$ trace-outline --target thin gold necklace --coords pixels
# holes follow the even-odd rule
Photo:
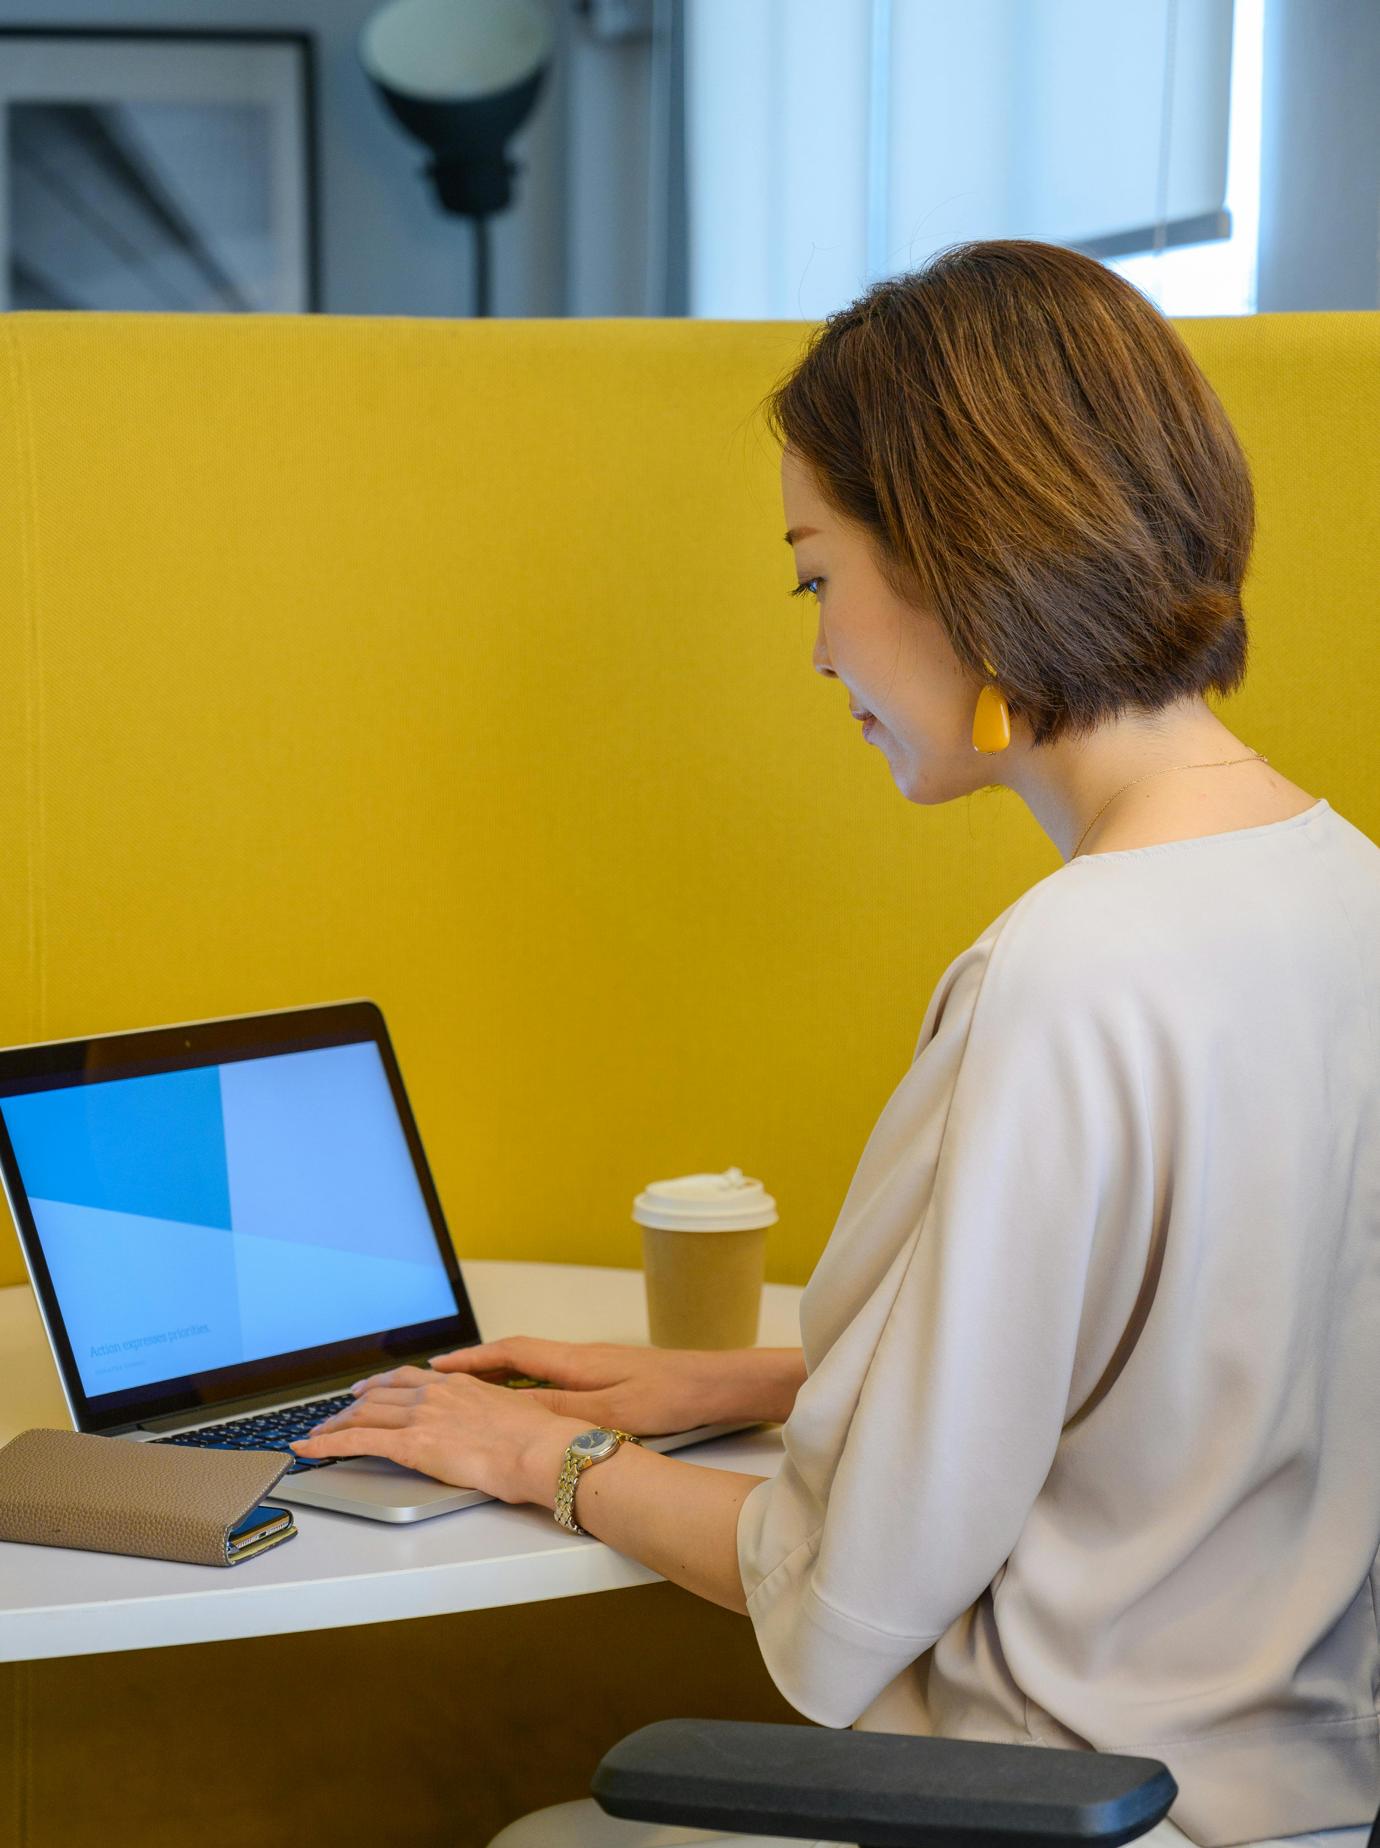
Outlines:
[[[1114,793],[1102,806],[1084,830],[1071,858],[1077,857],[1084,841],[1096,821],[1115,798],[1129,788],[1153,775],[1166,773],[1170,770],[1187,768],[1220,767],[1256,760],[1268,762],[1268,758],[1260,753],[1252,753],[1250,757],[1230,760],[1219,760],[1213,763],[1165,767],[1158,771],[1147,773],[1143,777],[1135,779]]]

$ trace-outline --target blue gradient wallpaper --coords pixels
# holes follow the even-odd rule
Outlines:
[[[182,1072],[72,1086],[0,1100],[3,1114],[85,1390],[97,1395],[451,1315],[456,1307],[377,1047],[369,1042],[239,1061]]]

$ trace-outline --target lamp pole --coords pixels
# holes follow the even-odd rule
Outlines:
[[[491,263],[489,220],[497,212],[506,208],[511,199],[511,181],[520,171],[519,164],[501,153],[467,151],[462,154],[440,152],[429,162],[426,169],[441,204],[447,212],[468,218],[474,227],[475,315],[483,317],[491,314]]]
[[[476,214],[471,221],[474,227],[475,275],[475,315],[481,317],[490,316],[490,255],[488,218]]]

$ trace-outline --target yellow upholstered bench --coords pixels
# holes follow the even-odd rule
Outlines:
[[[847,716],[845,692],[810,671],[814,618],[793,601],[775,452],[756,410],[806,338],[806,324],[572,319],[516,321],[29,313],[0,318],[0,844],[0,1044],[368,994],[389,1018],[460,1254],[638,1263],[632,1196],[654,1176],[734,1164],[763,1178],[780,1203],[768,1274],[802,1283],[827,1235],[869,1128],[910,1059],[929,990],[948,960],[1059,857],[1017,798],[1006,791],[928,810],[906,802]],[[1253,667],[1225,719],[1286,775],[1380,836],[1374,513],[1380,493],[1380,313],[1196,320],[1182,329],[1238,426],[1258,481],[1261,537],[1248,591]],[[0,1284],[25,1275],[9,1227],[0,1228]]]

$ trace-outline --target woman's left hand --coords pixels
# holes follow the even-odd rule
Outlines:
[[[291,1449],[304,1458],[379,1455],[453,1485],[476,1488],[508,1503],[532,1502],[553,1508],[558,1476],[566,1447],[574,1436],[589,1428],[588,1423],[554,1414],[525,1391],[487,1382],[462,1373],[444,1373],[406,1364],[358,1383],[355,1404],[322,1421],[307,1437],[293,1442]]]

